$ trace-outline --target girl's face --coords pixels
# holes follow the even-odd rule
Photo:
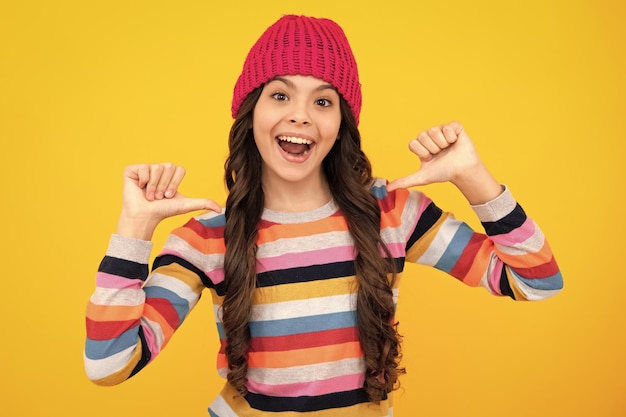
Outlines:
[[[322,162],[331,149],[338,137],[341,120],[339,94],[331,85],[322,80],[309,76],[279,76],[265,84],[253,114],[253,131],[255,142],[263,161],[262,178],[265,188],[282,184],[301,185],[320,183],[323,179]]]

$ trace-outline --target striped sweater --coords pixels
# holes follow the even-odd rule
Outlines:
[[[249,325],[251,334],[247,397],[238,396],[228,382],[209,408],[209,415],[222,417],[280,415],[293,416],[301,412],[314,412],[310,416],[392,416],[392,397],[391,393],[378,405],[369,403],[363,387],[365,367],[357,332],[353,242],[343,215],[332,201],[322,207],[305,213],[288,213],[265,210],[258,228],[257,283]],[[220,341],[216,364],[219,374],[226,377],[225,337],[221,322],[221,306],[224,293],[224,215],[211,212],[194,218],[171,234],[149,273],[151,243],[113,235],[97,274],[95,291],[89,301],[86,316],[87,337],[84,356],[87,376],[97,384],[112,385],[126,380],[152,361],[164,347],[206,290],[211,294]],[[561,275],[542,232],[516,202],[508,190],[491,202],[474,208],[485,229],[485,234],[475,232],[465,223],[442,211],[422,192],[403,190],[387,193],[384,180],[378,180],[371,189],[381,208],[381,235],[400,267],[407,261],[432,266],[471,286],[482,286],[494,295],[511,297],[516,300],[540,300],[557,293],[562,287]],[[398,288],[393,290],[397,302]]]

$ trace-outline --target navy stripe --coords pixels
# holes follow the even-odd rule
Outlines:
[[[109,256],[105,256],[101,262],[97,271],[109,274],[123,277],[131,279],[140,279],[145,281],[148,275],[148,266],[145,264],[113,257]]]
[[[137,373],[147,365],[151,359],[151,353],[148,347],[148,345],[144,334],[143,327],[140,326],[138,334],[141,343],[142,349],[142,353],[141,357],[139,361],[129,376],[129,378],[133,376]]]
[[[215,285],[205,273],[194,265],[186,260],[174,255],[166,254],[168,255],[162,255],[156,258],[153,264],[153,271],[155,271],[158,267],[163,266],[170,265],[174,263],[179,265],[184,268],[189,270],[197,275],[204,285],[208,288],[215,288],[219,295],[223,295],[223,283]],[[222,286],[222,291],[218,291],[218,287]]]
[[[506,234],[522,226],[527,219],[527,215],[519,204],[516,204],[515,208],[508,214],[498,221],[492,222],[481,222],[488,236],[493,236],[502,234]]]
[[[426,233],[438,220],[442,215],[442,210],[438,207],[432,202],[431,202],[424,211],[420,217],[416,226],[408,241],[405,249],[407,250],[412,247],[414,243]]]
[[[508,296],[513,299],[515,300],[515,296],[513,291],[510,286],[508,279],[508,276],[506,272],[506,266],[502,268],[502,270],[500,280],[500,291],[503,295]]]
[[[356,274],[353,261],[344,261],[326,264],[292,268],[265,272],[257,274],[257,287],[267,287],[277,285],[295,283],[307,282],[352,276]]]
[[[252,393],[248,393],[245,397],[252,408],[269,412],[310,412],[338,408],[348,407],[363,403],[368,403],[369,399],[364,389],[358,389],[356,390],[332,393],[319,396],[285,397],[280,397],[268,396]],[[341,411],[337,409],[337,415],[341,415]],[[387,399],[386,394],[383,400]]]

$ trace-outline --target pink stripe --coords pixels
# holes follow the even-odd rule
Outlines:
[[[160,348],[156,342],[156,339],[150,327],[142,324],[143,332],[144,330],[144,335],[148,348],[151,353],[151,361],[157,356],[160,351]]]
[[[502,295],[500,288],[500,283],[502,270],[503,266],[503,262],[498,261],[495,267],[492,271],[489,277],[489,284],[491,289],[494,293],[498,295]]]
[[[393,258],[394,257],[403,257],[406,255],[405,248],[406,244],[404,243],[398,242],[395,242],[391,243],[387,243],[386,245],[390,252]],[[382,252],[381,250],[381,254],[383,254]]]
[[[518,228],[511,231],[511,232],[501,235],[490,236],[490,239],[496,243],[507,246],[511,246],[515,244],[523,242],[527,240],[535,234],[536,230],[535,223],[528,217],[525,222]]]
[[[423,213],[426,209],[432,202],[430,198],[423,194],[421,194],[420,204],[418,208],[418,212],[416,218],[420,218]]]
[[[316,265],[322,263],[326,264],[328,263],[345,261],[354,259],[354,248],[351,246],[339,246],[325,249],[309,251],[301,253],[291,253],[275,257],[266,257],[257,259],[257,272],[263,272],[283,269],[287,267],[292,268],[302,266]]]
[[[252,380],[248,380],[247,387],[250,392],[271,396],[291,397],[308,396],[315,396],[357,389],[363,387],[364,381],[364,374],[360,373],[358,374],[348,375],[322,380],[289,384],[271,385],[258,383]]]
[[[143,281],[139,279],[131,279],[118,276],[102,272],[97,272],[96,277],[96,286],[100,288],[119,289],[138,289],[142,287]]]

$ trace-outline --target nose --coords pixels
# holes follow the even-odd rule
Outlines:
[[[288,120],[290,124],[306,126],[311,124],[311,119],[305,104],[301,103],[302,104],[293,104],[292,110],[288,116]]]

